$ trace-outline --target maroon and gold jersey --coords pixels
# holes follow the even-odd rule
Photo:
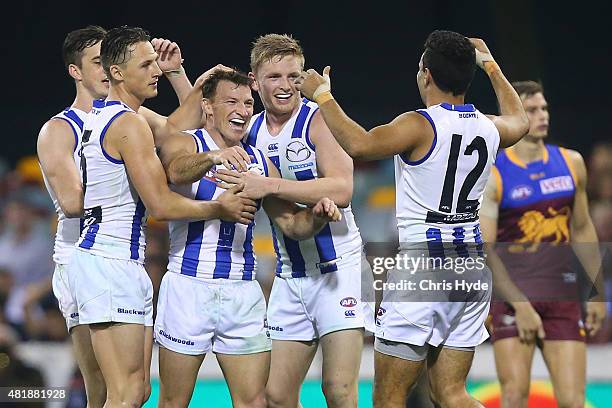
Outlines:
[[[542,160],[526,164],[519,159],[511,148],[499,151],[493,173],[497,183],[499,209],[497,243],[497,250],[514,282],[530,299],[537,300],[549,299],[564,300],[575,299],[577,291],[576,274],[573,267],[573,254],[569,245],[570,237],[570,219],[574,201],[576,177],[566,150],[555,145],[546,145]]]

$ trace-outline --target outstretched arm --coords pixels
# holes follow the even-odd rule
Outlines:
[[[302,208],[293,203],[274,197],[266,197],[263,202],[264,209],[270,218],[281,230],[283,234],[294,240],[302,240],[310,238],[317,234],[327,223],[335,221],[339,221],[342,217],[340,212],[332,200],[327,198],[323,198],[316,203],[312,208]],[[280,175],[272,163],[266,158],[270,173],[270,177],[279,178]]]
[[[63,213],[69,218],[79,218],[83,212],[83,189],[78,169],[73,156],[74,149],[80,147],[75,145],[75,137],[71,126],[62,119],[51,119],[43,126],[39,134],[37,144],[37,151],[40,165],[58,201]]]
[[[192,85],[188,78],[182,65],[183,60],[180,48],[177,43],[163,38],[155,38],[150,41],[154,49],[158,54],[157,62],[164,75],[170,83],[178,98],[179,104],[183,104],[192,88]]]
[[[338,143],[352,158],[360,160],[376,160],[392,156],[396,154],[409,153],[419,145],[433,139],[433,130],[425,118],[416,112],[409,112],[401,115],[388,124],[376,127],[368,132],[346,114],[331,94],[329,77],[330,67],[326,67],[321,75],[311,69],[304,73],[296,83],[296,87],[308,98],[317,102],[326,124]]]

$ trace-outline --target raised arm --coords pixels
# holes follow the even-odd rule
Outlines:
[[[75,136],[70,124],[60,119],[50,119],[40,130],[37,143],[38,158],[42,169],[58,201],[63,213],[69,218],[79,218],[83,212],[83,189],[78,169],[74,159],[74,149],[79,148],[75,142]]]
[[[171,191],[167,184],[164,170],[156,154],[152,132],[143,117],[133,113],[125,113],[115,120],[108,130],[105,142],[105,148],[112,157],[116,153],[124,162],[130,179],[151,215],[159,220],[194,219],[220,219],[248,224],[252,220],[243,217],[241,206],[233,206],[231,213],[223,209],[222,203],[218,201],[197,201],[188,199]]]
[[[588,200],[586,192],[587,176],[586,166],[582,157],[577,151],[563,149],[562,151],[573,173],[576,186],[573,210],[570,221],[570,241],[575,252],[590,281],[595,287],[597,291],[596,297],[591,301],[587,302],[585,325],[590,336],[594,335],[601,327],[606,316],[605,292],[602,269],[602,260],[599,248],[597,234],[588,210]]]
[[[153,38],[150,43],[158,54],[158,65],[171,85],[176,94],[181,105],[184,103],[192,89],[192,85],[182,65],[183,60],[180,48],[176,42],[161,38]]]
[[[294,240],[302,240],[310,238],[317,234],[324,226],[330,222],[339,221],[342,216],[334,202],[328,198],[322,198],[311,208],[302,208],[293,203],[271,196],[264,199],[263,203],[263,207],[270,218],[281,230],[283,234]],[[280,174],[270,160],[266,158],[270,177],[279,178]]]
[[[492,173],[488,179],[480,212],[480,223],[486,249],[487,263],[492,273],[495,291],[500,297],[511,305],[515,311],[516,322],[520,340],[526,342],[531,342],[538,338],[543,339],[545,335],[542,322],[540,317],[530,303],[528,299],[512,281],[501,259],[495,251],[499,206],[499,198],[501,194],[497,182],[499,176],[494,166]]]
[[[487,73],[496,94],[501,116],[488,115],[495,125],[499,132],[500,136],[500,149],[511,146],[518,142],[529,130],[529,121],[523,107],[519,96],[506,78],[498,65],[493,58],[488,48],[483,40],[475,38],[469,38],[476,49],[476,56],[477,64]]]

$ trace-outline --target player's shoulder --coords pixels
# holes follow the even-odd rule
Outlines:
[[[38,143],[50,143],[57,142],[60,138],[65,139],[68,141],[74,141],[76,131],[67,119],[55,116],[46,121],[41,128],[38,135]]]
[[[554,146],[554,147],[558,148],[562,155],[573,162],[575,164],[584,164],[584,160],[583,157],[580,152],[560,146],[550,145],[546,144],[547,148],[550,148],[550,146]]]

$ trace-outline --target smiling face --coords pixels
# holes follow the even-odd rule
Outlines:
[[[299,92],[295,87],[295,80],[299,77],[303,67],[303,58],[293,55],[287,55],[282,57],[275,56],[270,60],[261,63],[254,74],[252,74],[254,81],[253,87],[259,94],[265,109],[270,113],[278,115],[289,114],[293,112],[300,104],[301,96]]]
[[[143,41],[131,45],[128,52],[130,53],[129,59],[125,63],[111,66],[110,71],[115,81],[122,80],[127,90],[134,95],[143,100],[157,96],[157,83],[162,72],[156,63],[157,55],[149,41]]]
[[[220,133],[222,137],[228,146],[233,146],[239,144],[247,132],[247,128],[253,113],[254,100],[251,93],[251,89],[246,85],[239,85],[227,80],[220,80],[217,85],[213,97],[203,99],[203,106],[213,129]]]
[[[529,96],[521,95],[522,102],[530,123],[530,127],[528,135],[535,138],[542,139],[548,135],[549,121],[549,117],[548,106],[546,100],[541,92],[538,92]]]
[[[101,41],[89,47],[85,48],[82,53],[80,68],[71,64],[70,69],[76,71],[72,74],[76,77],[76,80],[80,82],[95,99],[103,99],[107,97],[109,88],[109,82],[101,64],[100,57],[100,53]]]

